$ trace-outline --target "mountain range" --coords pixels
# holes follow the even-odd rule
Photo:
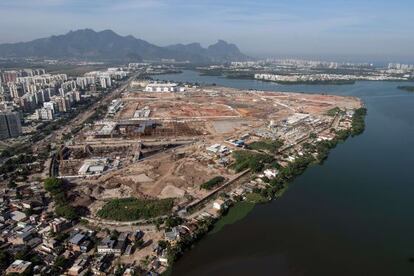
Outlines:
[[[111,30],[106,30],[97,32],[91,29],[83,29],[81,30],[71,31],[63,35],[56,35],[46,38],[42,38],[27,42],[12,43],[0,44],[0,57],[11,58],[13,57],[26,58],[77,59],[100,60],[125,60],[132,61],[174,59],[178,61],[186,61],[203,63],[214,62],[219,62],[240,61],[247,60],[249,57],[240,52],[239,48],[235,45],[221,40],[214,44],[204,48],[198,43],[172,45],[164,47],[158,46],[132,36],[121,36]]]

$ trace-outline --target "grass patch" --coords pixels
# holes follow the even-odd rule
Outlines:
[[[173,206],[173,199],[170,198],[166,199],[149,199],[151,200],[132,198],[125,198],[123,199],[115,199],[108,202],[104,205],[102,209],[98,211],[97,215],[103,219],[107,219],[119,221],[132,221],[142,219],[147,219],[156,217],[168,214],[171,210]]]
[[[270,164],[274,159],[271,155],[258,153],[249,151],[244,151],[240,150],[242,151],[234,151],[233,154],[234,159],[235,157],[235,162],[232,166],[233,168],[236,172],[240,172],[247,169],[251,169],[254,172],[259,172],[264,169],[265,165],[266,164]]]
[[[267,199],[260,194],[258,193],[253,193],[255,192],[251,193],[250,193],[246,195],[246,198],[248,202],[255,203],[263,203],[268,201]]]
[[[252,143],[248,145],[249,149],[260,151],[265,151],[271,153],[277,153],[277,152],[283,144],[283,142],[279,140],[263,140],[261,141],[257,141]]]
[[[338,114],[342,114],[346,113],[339,108],[340,107],[337,107],[333,108],[329,110],[325,113],[326,115],[334,117],[335,116]]]
[[[218,232],[222,230],[226,225],[231,225],[247,216],[252,210],[254,208],[255,204],[250,202],[249,202],[244,201],[236,203],[233,207],[230,208],[228,213],[219,220],[218,220],[213,229],[209,234],[213,234]]]
[[[221,176],[217,176],[202,184],[201,187],[202,189],[211,190],[221,184],[225,181],[225,178]]]

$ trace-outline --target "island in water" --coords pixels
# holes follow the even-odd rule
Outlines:
[[[414,86],[400,86],[396,87],[400,90],[403,90],[409,92],[414,92]]]

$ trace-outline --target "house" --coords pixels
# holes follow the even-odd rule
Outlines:
[[[19,260],[15,260],[6,270],[6,275],[11,274],[19,274],[28,273],[31,267],[32,263],[27,261]]]
[[[80,246],[82,242],[86,239],[86,236],[80,233],[77,233],[68,241],[69,245],[73,251],[81,251],[81,250]]]
[[[135,231],[134,235],[131,235],[130,239],[133,241],[137,241],[141,239],[142,239],[143,235],[144,237],[144,232],[138,229],[138,230]]]
[[[59,243],[54,239],[52,238],[48,238],[50,239],[43,239],[43,243],[41,247],[41,250],[47,252],[47,253],[51,253],[53,252],[55,248],[57,248]]]
[[[234,146],[239,147],[241,147],[245,145],[245,144],[244,140],[240,139],[238,140],[232,140],[226,141],[229,143]]]
[[[17,222],[22,221],[26,219],[26,217],[25,213],[18,211],[14,211],[10,213],[10,218],[15,221]]]
[[[272,179],[276,177],[278,174],[278,170],[274,169],[267,169],[263,172],[264,174],[268,179]]]
[[[106,254],[101,256],[100,256],[97,258],[95,263],[92,268],[92,273],[93,271],[94,275],[108,275],[105,273],[104,272],[110,267],[113,256],[112,254]]]
[[[79,247],[81,252],[85,253],[89,251],[92,247],[92,242],[89,240],[84,240],[80,245]]]
[[[87,267],[89,263],[89,258],[91,258],[87,255],[83,254],[76,260],[72,266],[68,271],[68,275],[76,276],[81,274]]]
[[[103,254],[113,253],[113,249],[115,245],[115,240],[111,240],[111,238],[110,237],[106,237],[98,244],[97,249],[98,253]]]
[[[28,246],[33,249],[35,248],[41,244],[42,244],[42,239],[38,237],[35,237],[31,239],[27,242],[27,246]]]
[[[222,210],[226,208],[226,205],[224,201],[220,199],[216,200],[213,204],[213,208],[217,210]]]
[[[145,92],[184,92],[185,90],[185,88],[183,87],[179,87],[178,84],[174,83],[158,83],[154,82],[156,83],[149,83],[145,88]]]
[[[137,272],[132,268],[128,268],[124,271],[123,276],[133,276],[138,274],[136,274]]]
[[[125,255],[130,256],[132,253],[133,249],[132,245],[128,245],[125,250]]]
[[[170,230],[172,231],[166,231],[165,234],[165,239],[168,241],[173,242],[171,241],[176,241],[180,238],[180,234],[178,228],[176,227],[174,227]]]
[[[15,245],[20,245],[25,244],[32,238],[32,234],[29,232],[25,232],[20,234],[14,235],[12,235],[12,236],[8,238],[8,242],[9,242]]]
[[[101,254],[110,254],[121,255],[124,247],[124,244],[121,242],[113,240],[109,237],[106,237],[98,244],[97,249],[98,253]]]
[[[229,149],[227,147],[220,144],[214,144],[209,147],[206,148],[206,149],[209,153],[223,155],[228,153],[229,151]]]
[[[50,222],[50,226],[52,231],[56,233],[58,233],[66,229],[70,226],[70,224],[66,219],[62,218],[55,218],[54,220]]]

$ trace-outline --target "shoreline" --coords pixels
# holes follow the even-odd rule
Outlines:
[[[203,231],[196,234],[194,238],[181,243],[179,242],[174,246],[167,248],[168,254],[168,266],[162,275],[172,275],[174,266],[185,253],[189,251],[200,242],[205,235],[213,235],[217,233],[227,226],[233,224],[247,216],[254,208],[257,204],[267,204],[283,196],[284,192],[286,192],[292,182],[306,171],[310,167],[314,165],[323,165],[323,163],[329,156],[330,151],[340,144],[345,142],[349,138],[361,135],[365,129],[365,119],[367,112],[365,105],[361,102],[361,107],[356,110],[352,118],[352,124],[351,128],[345,131],[338,131],[333,139],[329,141],[323,141],[319,142],[315,145],[310,145],[317,149],[317,156],[314,158],[304,158],[289,164],[289,168],[294,168],[293,173],[286,175],[283,181],[283,186],[270,186],[266,189],[249,193],[255,195],[256,200],[250,200],[245,197],[235,202],[230,206],[218,218],[210,219],[206,219],[204,227],[200,227]],[[243,204],[251,206],[243,210],[244,213],[236,212]],[[265,192],[268,196],[263,196]]]

